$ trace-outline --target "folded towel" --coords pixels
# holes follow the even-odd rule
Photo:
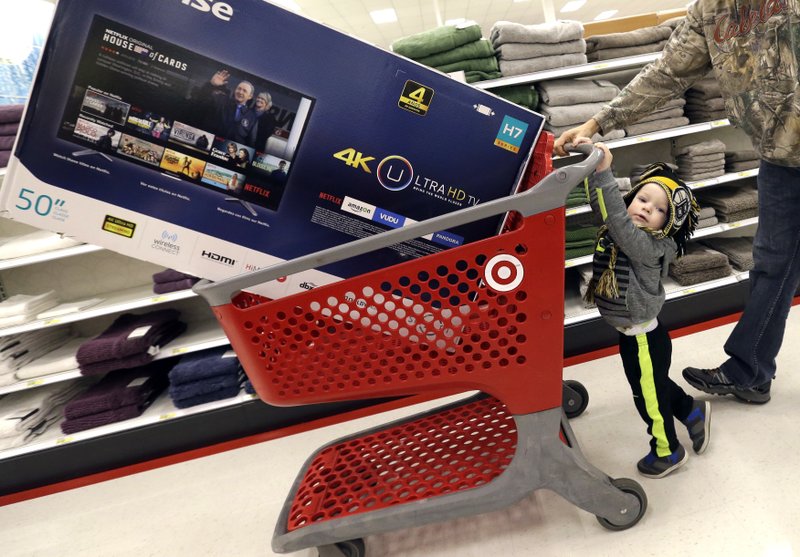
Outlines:
[[[721,97],[721,88],[718,80],[713,75],[710,77],[704,77],[693,84],[686,92],[690,95],[700,99],[709,99]]]
[[[197,278],[195,276],[177,271],[173,269],[166,269],[152,275],[153,283],[165,283],[178,281],[180,280]]]
[[[753,218],[758,216],[758,207],[752,207],[754,208],[744,209],[739,211],[728,213],[719,213],[718,216],[719,221],[727,223],[736,222]]]
[[[675,118],[670,118],[637,124],[628,125],[624,129],[627,136],[631,136],[640,135],[683,126],[690,124],[688,118],[682,117],[677,117]]]
[[[748,170],[756,169],[760,167],[760,160],[755,160],[751,161],[747,161],[726,163],[725,170],[728,172],[740,172]]]
[[[61,303],[45,311],[37,313],[37,319],[49,319],[79,312],[94,306],[103,301],[103,298],[91,298],[77,301]]]
[[[585,225],[578,227],[568,227],[565,232],[565,241],[568,243],[588,240],[591,244],[595,242],[598,230],[598,226]]]
[[[703,244],[726,255],[733,267],[740,271],[749,271],[753,269],[754,263],[752,249],[753,251],[753,238],[749,237],[714,237],[701,240]]]
[[[737,185],[733,186],[721,186],[707,189],[709,190],[696,193],[698,202],[701,206],[710,206],[715,208],[717,216],[730,215],[743,211],[757,208],[758,198],[757,190],[749,186],[744,186]]]
[[[601,80],[560,79],[540,82],[536,87],[539,93],[542,103],[551,107],[560,106],[568,106],[580,103],[600,103],[610,101],[619,94],[619,88],[609,81]]]
[[[0,136],[0,150],[8,150],[12,149],[16,136]]]
[[[498,79],[503,76],[499,71],[493,72],[467,71],[465,73],[466,83],[473,83],[479,81],[489,80],[494,79]]]
[[[71,339],[61,347],[42,355],[19,369],[15,373],[16,380],[24,380],[56,373],[78,369],[78,363],[76,357],[76,353],[79,346],[88,339],[80,337]]]
[[[684,181],[698,181],[714,179],[725,174],[724,168],[716,170],[700,171],[694,171],[684,172],[680,169],[675,173]]]
[[[24,105],[20,104],[6,104],[4,105],[0,105],[0,124],[9,123],[18,123],[21,121]]]
[[[727,256],[716,250],[701,244],[694,242],[690,242],[687,246],[685,254],[671,263],[670,272],[686,273],[690,273],[709,268],[726,266],[729,262]]]
[[[573,248],[567,248],[565,251],[565,259],[568,260],[574,259],[592,254],[594,251],[594,245],[593,243],[590,245]]]
[[[715,209],[712,207],[701,207],[697,218],[702,219],[714,217],[716,213]]]
[[[734,272],[730,265],[726,263],[724,266],[720,266],[708,268],[697,271],[684,273],[679,271],[675,271],[670,265],[669,275],[681,286],[688,286],[711,281],[729,276]]]
[[[60,423],[62,432],[66,434],[71,434],[122,421],[135,418],[141,415],[144,411],[152,402],[150,399],[144,406],[134,404],[99,413],[72,419],[66,419]],[[153,399],[154,400],[158,394],[154,394]]]
[[[662,51],[667,41],[666,40],[650,44],[615,48],[601,49],[591,52],[587,52],[587,61],[594,62],[608,60],[658,52]]]
[[[421,58],[454,49],[465,44],[479,40],[482,35],[480,27],[472,21],[466,24],[441,26],[431,30],[398,39],[391,44],[391,50],[400,55],[415,59]]]
[[[84,380],[56,383],[9,394],[2,398],[2,405],[0,405],[0,450],[23,445],[46,431],[51,425],[59,420],[62,414],[62,409],[67,402],[88,386]]]
[[[501,74],[506,77],[525,74],[557,68],[586,64],[587,60],[585,54],[566,54],[548,57],[523,60],[500,60],[499,65]]]
[[[414,59],[418,62],[429,67],[437,67],[465,60],[491,57],[495,56],[494,50],[490,42],[486,39],[481,39],[461,45],[453,49],[420,58]]]
[[[201,280],[198,278],[188,278],[172,282],[153,283],[153,292],[157,294],[162,294],[184,290],[188,290]]]
[[[540,104],[539,111],[550,125],[556,127],[579,125],[591,118],[604,107],[604,103],[599,102],[597,103],[585,103],[575,104],[568,106],[551,106],[544,104]]]
[[[120,316],[101,334],[82,345],[77,352],[77,359],[81,366],[88,364],[145,353],[153,346],[162,346],[162,337],[165,331],[171,331],[181,313],[177,310],[169,308],[154,311],[139,315],[127,313]]]
[[[556,55],[576,53],[583,54],[586,49],[586,42],[582,39],[557,43],[507,43],[499,45],[496,50],[496,55],[499,60],[521,60]]]
[[[20,314],[28,315],[32,318],[35,317],[36,313],[53,307],[59,303],[54,289],[44,293],[31,295],[25,294],[17,294],[10,297],[0,303],[0,318],[13,317]]]
[[[699,173],[718,170],[723,170],[725,166],[724,161],[716,161],[704,162],[702,161],[698,162],[676,161],[678,164],[678,168],[679,172],[692,174],[693,173]]]
[[[11,237],[0,238],[0,259],[8,259],[37,254],[82,244],[78,241],[70,238],[64,238],[55,233],[43,230],[38,230],[27,234]]]
[[[663,26],[651,26],[630,31],[590,36],[586,39],[587,45],[587,53],[605,49],[637,46],[642,45],[646,45],[663,41],[669,38],[672,32],[670,28]]]
[[[684,116],[684,109],[681,107],[674,107],[676,108],[663,109],[663,108],[644,116],[630,125],[675,118],[679,118]]]
[[[735,150],[733,151],[725,151],[724,156],[726,162],[745,162],[755,160],[759,160],[758,154],[753,150]]]
[[[459,71],[470,71],[495,72],[499,70],[497,59],[493,56],[488,57],[463,60],[439,66],[435,66],[436,69],[445,73],[449,73]]]
[[[168,392],[173,401],[178,401],[188,399],[192,399],[198,396],[214,393],[218,391],[230,389],[236,387],[237,393],[241,382],[241,377],[239,373],[232,375],[220,375],[186,383],[169,386]]]
[[[722,97],[718,97],[709,99],[701,99],[692,94],[687,93],[685,97],[687,107],[691,107],[694,109],[700,109],[710,111],[725,111],[724,99]]]
[[[681,148],[676,149],[673,154],[676,156],[689,155],[699,155],[719,153],[724,153],[726,149],[725,144],[718,139],[714,139],[706,141],[700,142],[687,145]]]
[[[17,382],[15,372],[36,359],[53,350],[57,349],[67,343],[70,339],[69,332],[66,328],[51,328],[38,330],[33,332],[14,335],[14,342],[9,344],[0,354],[0,385],[7,385]]]
[[[708,110],[697,110],[686,108],[685,113],[692,123],[700,123],[726,119],[728,116],[727,112],[723,110],[712,111]]]
[[[603,135],[599,134],[594,134],[591,139],[593,142],[604,141],[608,141],[622,138],[626,136],[624,130],[614,130]],[[563,126],[551,126],[548,124],[544,124],[544,129],[554,134],[558,138],[562,133],[576,127],[575,125]]]
[[[725,158],[724,153],[718,152],[717,153],[694,155],[679,155],[675,157],[676,164],[680,165],[681,164],[710,163],[724,164]]]
[[[583,26],[581,22],[572,20],[562,20],[554,22],[527,25],[506,21],[497,21],[490,30],[490,40],[495,48],[506,43],[565,43],[583,38]]]
[[[222,347],[202,351],[182,356],[177,364],[169,373],[169,380],[171,385],[179,385],[218,376],[237,376],[241,366],[235,353],[228,347]]]
[[[538,104],[538,95],[536,89],[529,84],[509,86],[492,89],[491,92],[505,99],[520,105],[531,108],[535,108]]]
[[[173,399],[173,403],[177,408],[182,409],[192,407],[197,405],[216,401],[234,397],[238,395],[240,391],[240,387],[237,383],[237,385],[218,390],[213,392],[182,399]]]
[[[81,394],[69,402],[64,409],[65,418],[71,419],[104,412],[131,405],[142,406],[151,398],[154,392],[161,392],[168,384],[168,373],[175,362],[175,358],[165,358],[140,367],[109,373]]]
[[[0,150],[0,168],[3,168],[7,166],[9,159],[10,161],[11,151],[9,150]],[[21,255],[25,255],[24,253]]]
[[[719,224],[719,220],[715,215],[710,217],[702,218],[698,220],[697,229],[704,228],[715,226]]]
[[[19,122],[15,123],[0,123],[0,136],[16,136],[18,132],[19,128]]]

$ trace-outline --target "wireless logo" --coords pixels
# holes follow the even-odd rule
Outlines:
[[[164,230],[161,235],[162,239],[163,240],[173,242],[177,242],[178,238],[178,237],[177,233],[169,233],[168,231]]]
[[[492,258],[487,262],[484,273],[484,277],[489,286],[495,290],[501,292],[507,292],[516,289],[522,282],[524,275],[524,269],[522,264],[516,257],[506,254],[501,254]]]
[[[391,155],[383,159],[378,166],[377,171],[377,178],[380,184],[385,188],[391,191],[399,191],[404,189],[410,184],[414,174],[413,168],[410,162],[402,156]]]

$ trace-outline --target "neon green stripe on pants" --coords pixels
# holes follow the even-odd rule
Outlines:
[[[640,370],[640,388],[645,401],[646,411],[652,422],[652,434],[656,440],[656,456],[660,457],[667,456],[671,454],[664,427],[664,419],[660,412],[654,380],[653,367],[646,333],[636,335],[638,347],[638,358]]]

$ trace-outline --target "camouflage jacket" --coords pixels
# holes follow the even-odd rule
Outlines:
[[[749,135],[757,152],[766,160],[784,166],[800,167],[800,85],[798,81],[798,59],[800,52],[800,0],[698,0],[689,6],[686,17],[674,31],[665,47],[661,58],[644,68],[620,95],[594,117],[604,133],[624,126],[651,112],[669,99],[679,96],[696,81],[712,70],[719,81],[729,119]]]

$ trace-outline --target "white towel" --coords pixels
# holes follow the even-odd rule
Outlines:
[[[77,348],[89,338],[74,338],[61,347],[46,354],[32,361],[15,372],[15,376],[19,381],[61,372],[78,369],[78,363],[76,359]]]
[[[101,298],[93,298],[72,302],[68,302],[62,303],[46,311],[37,314],[37,319],[48,319],[78,312],[98,304],[104,300]]]
[[[82,242],[69,238],[64,238],[55,233],[43,230],[40,230],[23,235],[11,237],[0,238],[0,259],[8,259],[41,253],[73,246],[81,244]]]
[[[51,308],[58,304],[58,299],[54,290],[39,294],[30,295],[26,294],[17,294],[10,297],[0,303],[0,322],[4,319],[12,318],[21,315],[30,316],[31,320],[38,313]]]

